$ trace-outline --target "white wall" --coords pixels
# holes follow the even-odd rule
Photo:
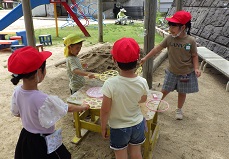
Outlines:
[[[160,12],[167,12],[168,10],[171,6],[173,2],[173,0],[160,0],[158,10]]]
[[[143,4],[144,0],[130,0],[127,2],[123,3],[124,6],[143,6]]]
[[[38,6],[33,9],[32,10],[32,16],[36,16],[34,17],[39,16],[45,17],[46,15],[47,17],[46,10],[46,5],[41,5],[39,6]]]

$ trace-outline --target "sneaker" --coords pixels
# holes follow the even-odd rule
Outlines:
[[[176,120],[182,120],[183,118],[183,114],[182,110],[178,108],[177,110],[176,108]]]

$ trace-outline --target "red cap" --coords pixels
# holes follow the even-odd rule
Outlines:
[[[139,58],[140,48],[138,44],[134,39],[130,38],[121,38],[115,42],[111,51],[111,53],[113,56],[113,57],[117,62],[126,63],[137,61]]]
[[[44,51],[40,52],[36,49],[35,48],[30,46],[26,46],[26,47],[21,48],[14,51],[11,55],[8,60],[8,71],[13,73],[16,74],[26,74],[34,71],[40,68],[44,61],[51,56],[52,53],[48,51]]]
[[[166,20],[173,23],[177,23],[185,25],[185,24],[191,20],[191,18],[192,18],[190,13],[183,10],[182,11],[178,11],[170,18],[166,18]]]

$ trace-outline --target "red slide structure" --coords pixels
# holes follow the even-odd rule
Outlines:
[[[89,21],[86,16],[85,16],[83,12],[79,7],[77,3],[76,4],[75,0],[72,0],[72,4],[71,8],[72,10],[75,6],[81,15],[82,15],[86,22],[85,26],[84,24],[85,27],[89,25]]]
[[[62,7],[63,5],[64,7],[71,16],[72,18],[84,34],[86,37],[90,37],[90,35],[86,29],[81,23],[78,18],[72,10],[66,1],[67,0],[50,0],[50,3],[61,3]]]

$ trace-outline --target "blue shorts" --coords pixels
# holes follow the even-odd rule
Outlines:
[[[187,74],[184,78],[182,75],[178,75],[174,74],[168,70],[165,70],[165,76],[164,83],[162,87],[162,91],[163,90],[170,92],[176,90],[180,93],[192,93],[197,92],[199,91],[198,86],[198,81],[194,71],[189,74]],[[185,82],[181,80],[186,78],[188,78],[188,81]]]
[[[144,130],[145,130],[145,126],[144,119],[142,122],[134,126],[125,128],[120,128],[116,129],[110,128],[110,148],[116,150],[120,150],[125,148],[129,145],[127,144],[138,145],[144,143],[145,139]]]

